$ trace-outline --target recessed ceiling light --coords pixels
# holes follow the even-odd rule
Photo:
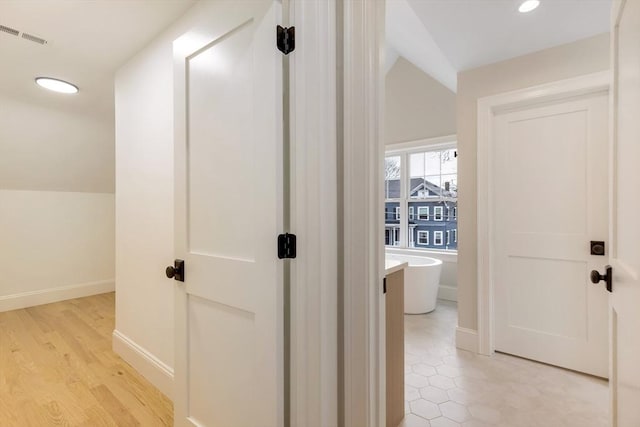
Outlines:
[[[540,4],[540,0],[524,0],[519,7],[519,12],[524,13],[530,12],[537,8]]]
[[[65,81],[53,78],[45,77],[39,77],[35,79],[35,80],[38,85],[45,88],[56,92],[63,93],[71,94],[76,93],[79,91],[78,87],[72,84]]]

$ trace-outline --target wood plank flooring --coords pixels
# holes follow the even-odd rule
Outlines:
[[[0,313],[0,427],[46,427],[50,426],[89,427],[116,426],[120,427],[139,426],[173,426],[173,407],[172,402],[111,350],[111,334],[115,325],[114,293],[93,296],[8,312]]]

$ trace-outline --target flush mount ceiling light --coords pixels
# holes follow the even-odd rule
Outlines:
[[[526,0],[520,4],[518,11],[522,13],[527,13],[532,11],[537,8],[540,4],[540,0]]]
[[[47,77],[38,77],[34,80],[38,85],[45,88],[56,92],[63,93],[71,94],[76,93],[79,91],[78,87],[72,84],[65,81],[53,78]]]

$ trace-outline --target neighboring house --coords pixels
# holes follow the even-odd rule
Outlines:
[[[456,250],[458,237],[457,228],[457,189],[446,184],[444,189],[422,178],[412,178],[408,195],[408,247],[447,250]],[[394,179],[385,181],[387,200],[385,207],[385,246],[399,246],[401,222],[400,213],[401,194],[400,187],[400,180]],[[394,199],[399,201],[389,201]]]

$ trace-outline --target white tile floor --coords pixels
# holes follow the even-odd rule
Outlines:
[[[456,304],[448,301],[438,301],[438,307],[434,312],[424,315],[405,315],[405,411],[407,415],[401,427],[444,427],[455,426],[476,427],[487,426],[520,427],[603,427],[608,425],[608,390],[606,381],[577,373],[502,354],[487,357],[456,349],[454,341],[457,312]]]

